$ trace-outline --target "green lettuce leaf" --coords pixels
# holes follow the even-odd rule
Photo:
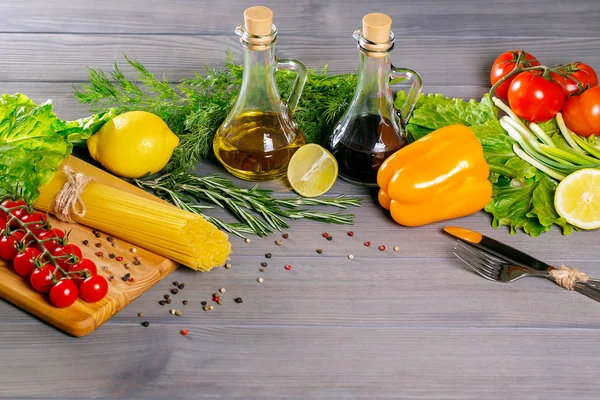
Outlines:
[[[512,234],[521,229],[531,236],[537,236],[551,229],[554,224],[560,227],[565,235],[570,234],[574,228],[556,213],[553,200],[557,182],[517,156],[513,150],[514,142],[501,126],[498,120],[498,110],[493,103],[490,96],[486,94],[481,101],[446,98],[441,95],[421,95],[406,129],[412,142],[435,130],[453,124],[462,124],[470,127],[482,145],[485,159],[491,169],[489,178],[493,185],[493,196],[484,210],[492,215],[492,227],[507,226]],[[539,125],[558,143],[568,145],[560,133],[554,120]],[[396,107],[401,106],[407,97],[401,91],[396,100]]]
[[[40,105],[36,105],[33,101],[23,94],[7,95],[0,96],[0,177],[0,196],[20,194],[27,202],[33,202],[37,198],[39,187],[47,183],[52,179],[60,164],[71,152],[73,146],[71,142],[82,143],[112,117],[111,113],[104,113],[80,120],[69,122],[62,121],[54,114],[52,102],[48,101]]]

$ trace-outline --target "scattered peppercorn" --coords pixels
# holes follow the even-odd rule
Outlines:
[[[117,256],[113,253],[110,253],[109,256],[109,258],[113,259]]]
[[[183,300],[182,304],[185,305],[189,304],[188,303],[188,301],[187,300]]]
[[[251,239],[247,238],[245,239],[245,243],[250,243],[251,241]]]
[[[147,321],[143,321],[141,325],[145,327],[148,327],[149,326],[149,322]]]
[[[101,269],[105,271],[109,270],[108,269],[108,266],[102,266]]]
[[[327,238],[329,236],[328,232],[325,232],[321,235],[325,238]]]
[[[270,253],[266,253],[265,256],[268,260],[269,259],[272,257],[272,254]]]
[[[182,314],[182,311],[178,310],[175,310],[175,315],[178,316],[182,316],[183,312]]]
[[[209,310],[209,306],[206,306],[206,304],[203,308],[204,311],[208,311]]]
[[[94,234],[96,238],[100,238],[101,236],[101,234],[100,233],[96,231]]]
[[[263,283],[264,281],[265,280],[261,277],[257,279],[258,283]]]
[[[129,250],[133,253],[136,253],[137,251],[137,249],[136,248],[132,248]]]
[[[111,245],[112,247],[116,247],[116,245],[117,247],[116,242],[112,242]]]
[[[397,252],[401,249],[397,246],[396,246],[392,249],[396,252]]]
[[[284,239],[288,239],[289,238],[289,234],[287,233],[283,233],[282,236]]]
[[[333,237],[332,236],[328,236],[326,239],[329,241],[332,241],[333,239]]]
[[[225,293],[226,291],[226,289],[224,288],[220,288],[219,291],[221,293]]]
[[[352,237],[354,234],[354,232],[352,231],[348,231],[347,234],[348,236]]]
[[[126,281],[130,278],[131,274],[130,273],[126,273],[121,279],[124,281]]]
[[[133,263],[134,265],[138,266],[142,263],[138,260],[134,260]]]
[[[173,288],[172,290],[171,288],[171,293],[175,295],[176,294],[178,293],[178,289],[177,288]]]
[[[173,286],[178,286],[179,284],[179,282],[178,281],[174,281],[173,283],[172,281]]]
[[[366,241],[365,243],[364,241],[364,246],[368,247],[372,244],[368,241]]]
[[[265,268],[266,268],[268,264],[266,263],[268,262],[261,262],[261,266]]]
[[[231,267],[231,265],[232,264],[229,263],[225,264],[225,268],[228,269],[232,268]]]
[[[211,306],[208,306],[209,310],[214,310],[214,306],[213,305],[209,305]]]
[[[170,295],[168,294],[166,294],[163,296],[165,300],[170,298]]]
[[[110,236],[108,236],[107,239],[107,241],[112,243],[114,240],[114,238]]]
[[[170,312],[172,315],[175,315],[176,311],[175,309],[171,309]]]
[[[100,258],[103,258],[103,252],[96,252],[95,255]]]
[[[141,257],[139,256],[134,256],[134,260],[141,261]]]
[[[85,239],[87,240],[83,240],[82,243],[83,245],[88,246],[89,244],[89,240]]]
[[[99,248],[102,247],[102,244],[99,242],[95,244],[95,247]]]
[[[319,254],[322,254],[323,252],[323,250],[322,249],[318,249],[315,251]]]
[[[177,286],[179,289],[184,289],[185,287],[185,285],[186,284],[182,283]]]
[[[172,300],[173,299],[169,298],[165,300],[167,304],[171,304]]]
[[[118,260],[119,262],[123,260],[123,257],[122,256],[118,256],[115,258],[117,262]]]
[[[202,301],[201,304],[202,306],[206,306],[207,304],[207,302],[206,301]]]
[[[354,260],[354,257],[351,253],[349,256],[348,254],[348,259],[352,260],[353,258]]]
[[[289,264],[285,266],[285,269],[289,271],[290,269],[291,271],[292,266],[291,268],[291,264],[290,266]]]
[[[124,266],[125,269],[128,270],[130,269],[130,265],[127,263],[125,263]]]
[[[243,301],[241,297],[238,297],[234,299],[235,302],[239,304],[243,303]]]
[[[108,278],[109,281],[115,280],[113,279],[115,278],[114,275],[110,275]]]
[[[264,268],[260,267],[262,268],[259,268],[259,272],[264,272]]]
[[[222,304],[222,300],[220,298],[217,302],[217,304],[221,305]]]
[[[139,314],[138,312],[138,317],[143,317],[143,313],[141,311]]]
[[[160,300],[159,303],[162,307],[163,306],[166,304],[166,301],[164,300]]]
[[[188,331],[187,329],[182,329],[181,331],[181,335],[186,336],[187,336],[189,332]]]
[[[275,243],[277,246],[281,246],[283,243],[284,242],[280,240],[276,240]]]
[[[377,248],[381,251],[385,251],[386,248],[385,245],[381,245]]]

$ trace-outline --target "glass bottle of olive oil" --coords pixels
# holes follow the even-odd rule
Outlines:
[[[274,46],[277,36],[277,29],[272,23],[273,12],[268,8],[257,6],[246,9],[244,15],[244,24],[237,27],[236,31],[244,48],[244,69],[241,89],[235,104],[216,133],[213,144],[214,154],[230,173],[241,179],[258,181],[274,179],[285,174],[290,158],[299,147],[305,144],[305,138],[292,118],[292,112],[297,105],[307,77],[307,70],[300,61],[289,59],[277,59],[274,54]],[[298,75],[287,101],[282,101],[275,80],[275,72],[279,69],[295,70]]]

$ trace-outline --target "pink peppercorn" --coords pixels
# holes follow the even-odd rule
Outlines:
[[[292,266],[291,268],[291,264],[290,266],[289,264],[285,266],[285,269],[289,271],[290,269],[291,271]]]
[[[368,247],[372,244],[368,241],[365,241],[367,242],[364,242],[364,246],[366,246]]]
[[[380,251],[385,251],[386,248],[385,245],[381,245],[378,247]]]

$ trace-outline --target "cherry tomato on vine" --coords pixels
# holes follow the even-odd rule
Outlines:
[[[90,276],[97,275],[97,268],[95,264],[92,260],[86,259],[82,259],[77,263],[69,267],[67,271],[70,272],[84,271],[88,271]],[[80,274],[75,274],[70,276],[73,281],[77,284],[80,284],[85,278],[83,274],[79,275]]]
[[[64,269],[68,269],[71,265],[76,264],[80,261],[83,257],[81,250],[79,247],[73,244],[66,244],[64,245],[60,245],[54,248],[51,254],[56,257],[56,261],[59,266]]]
[[[28,227],[30,230],[41,229],[47,222],[47,215],[39,212],[36,212],[32,214],[27,214],[23,215],[20,219],[22,222],[30,224]]]
[[[36,258],[41,254],[36,248],[32,247],[27,247],[23,252],[19,252],[16,256],[13,261],[13,266],[17,274],[23,277],[29,277],[35,269],[35,262]]]
[[[518,74],[512,82],[509,89],[508,95],[508,99],[510,107],[518,116],[530,122],[541,122],[549,120],[555,117],[560,111],[566,100],[566,95],[562,86],[558,83],[549,78],[544,77],[541,73],[528,71]]]
[[[1,206],[8,208],[12,208],[20,206],[24,207],[27,204],[22,200],[20,200],[14,201],[10,199],[6,199],[0,203]],[[0,217],[4,217],[4,218],[8,219],[8,214],[4,212],[0,211]],[[21,208],[16,210],[10,211],[13,216],[16,211],[20,212],[17,214],[21,214]],[[18,215],[14,215],[17,216],[18,218]]]
[[[81,284],[79,288],[81,298],[87,302],[93,303],[102,300],[106,296],[108,289],[108,284],[106,280],[103,276],[99,275],[93,275],[84,280]]]
[[[53,228],[49,230],[44,230],[40,232],[36,235],[39,240],[47,240],[41,245],[46,248],[50,253],[57,247],[61,245],[61,241],[65,236],[65,232],[57,228]],[[49,240],[50,239],[56,239],[54,240]]]
[[[51,276],[55,273],[54,279],[59,279],[60,272],[59,274],[53,265],[47,265],[40,268],[36,268],[32,273],[30,277],[30,282],[33,288],[37,291],[41,293],[45,293],[49,292],[54,285],[54,282]]]
[[[50,293],[50,300],[56,307],[63,308],[67,307],[73,304],[77,299],[79,295],[79,291],[77,285],[71,280],[67,279],[63,279],[58,282],[51,288]]]
[[[0,217],[0,233],[2,233],[2,231],[6,229],[7,224],[7,220],[3,217]]]
[[[570,69],[575,71],[570,73],[568,69],[563,72],[581,83],[584,91],[592,87],[598,86],[598,77],[594,69],[589,65],[582,63],[571,63],[569,66]],[[574,80],[566,78],[556,73],[551,73],[552,78],[563,86],[566,94],[569,96],[582,93],[577,84]]]
[[[520,50],[510,50],[501,54],[493,63],[490,74],[490,80],[492,86],[509,73],[515,68],[517,59],[522,51]],[[506,100],[508,97],[508,93],[510,85],[514,77],[510,77],[496,88],[495,95],[500,98]],[[534,66],[539,66],[540,62],[532,55],[525,52],[524,59],[519,63],[519,67],[524,68]]]
[[[566,101],[562,111],[565,123],[567,127],[579,136],[588,137],[592,135],[600,136],[600,86],[596,86],[586,91],[580,95],[573,96]]]
[[[17,244],[23,240],[24,234],[20,231],[15,231],[8,235],[4,235],[0,236],[0,258],[6,261],[13,261],[17,254]]]

